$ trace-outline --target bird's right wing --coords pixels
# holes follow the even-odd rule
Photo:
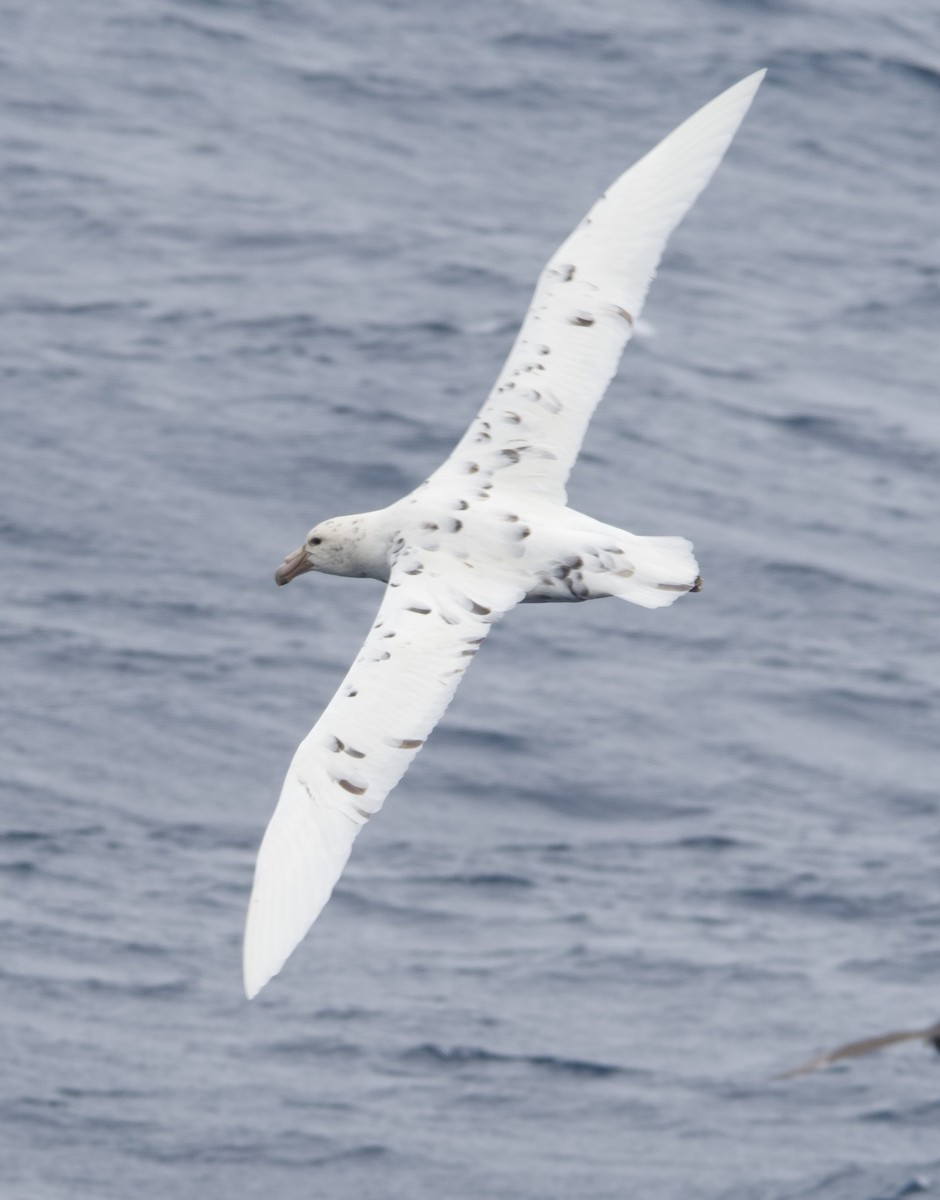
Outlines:
[[[326,710],[296,752],[260,848],[248,911],[244,944],[244,985],[251,999],[282,966],[325,905],[345,865],[357,832],[379,809],[447,707],[464,672],[495,620],[522,598],[523,589],[499,568],[479,572],[443,550],[404,553],[395,563],[377,618],[358,656]]]
[[[541,275],[518,337],[487,401],[451,455],[431,478],[443,479],[472,474],[539,491],[564,504],[565,483],[578,454],[589,421],[615,373],[624,348],[631,337],[667,240],[713,175],[747,111],[765,72],[761,70],[747,77],[703,107],[618,178],[549,261]]]

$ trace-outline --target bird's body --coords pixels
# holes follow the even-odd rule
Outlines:
[[[550,260],[542,274],[521,331],[487,401],[449,458],[417,489],[383,510],[329,519],[316,526],[275,575],[282,584],[307,571],[377,579],[388,584],[381,607],[359,655],[324,713],[295,755],[260,850],[245,933],[245,991],[252,996],[277,972],[329,898],[360,828],[379,808],[439,719],[493,622],[519,602],[569,602],[614,596],[648,608],[664,607],[701,584],[691,544],[682,537],[638,536],[567,508],[565,485],[592,412],[603,395],[633,330],[668,236],[708,182],[746,112],[764,72],[756,72],[705,106],[617,180]]]
[[[411,576],[422,573],[421,551],[429,553],[443,549],[470,572],[486,567],[488,558],[496,558],[491,567],[508,558],[523,592],[521,602],[567,602],[618,596],[650,608],[668,605],[679,594],[695,589],[699,581],[690,543],[682,538],[637,536],[543,499],[439,484],[425,487],[382,510],[329,519],[310,533],[321,541],[305,551],[300,568],[279,570],[279,583],[307,570],[348,577],[371,578],[388,584],[393,565],[406,550],[417,557],[411,565]]]

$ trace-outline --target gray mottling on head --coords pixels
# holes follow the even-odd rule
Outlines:
[[[345,779],[337,779],[336,781],[339,785],[341,787],[348,792],[355,795],[361,795],[365,793],[367,789],[366,787],[360,787]]]

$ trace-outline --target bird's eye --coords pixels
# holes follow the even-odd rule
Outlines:
[[[312,537],[308,540],[310,545],[317,545],[321,544],[323,539],[319,537]]]

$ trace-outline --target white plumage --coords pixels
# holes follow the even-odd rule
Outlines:
[[[698,111],[615,182],[544,268],[519,334],[489,398],[449,458],[419,489],[384,510],[331,519],[316,526],[276,574],[280,584],[308,570],[381,579],[388,583],[379,613],[358,657],[329,705],[295,754],[258,856],[245,933],[244,983],[251,998],[277,973],[328,900],[360,828],[380,807],[444,712],[467,666],[495,620],[520,601],[573,601],[614,595],[652,609],[670,604],[700,583],[690,543],[679,537],[640,537],[566,508],[565,484],[590,418],[615,373],[669,236],[712,176],[749,106],[765,72],[759,70]]]

